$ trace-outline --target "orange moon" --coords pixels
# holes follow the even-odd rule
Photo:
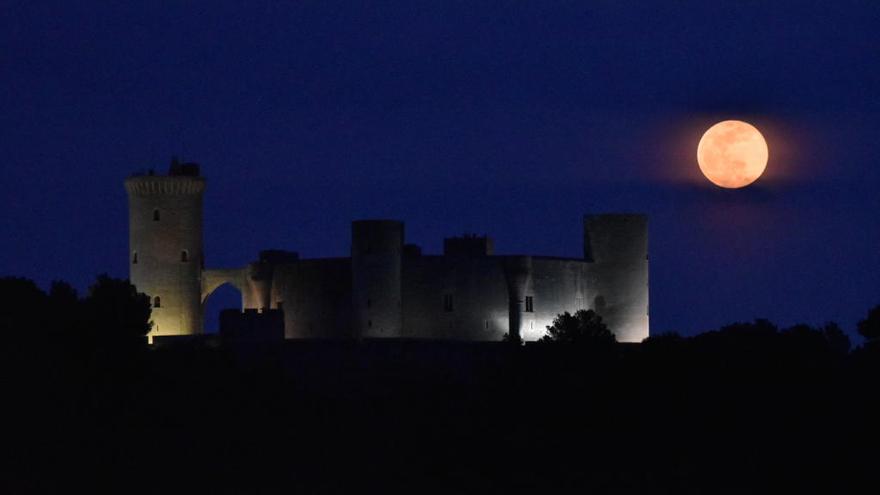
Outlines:
[[[700,169],[707,179],[716,185],[725,188],[742,188],[752,183],[760,177],[766,168],[769,155],[767,143],[757,128],[745,122],[736,120],[727,120],[715,124],[705,132],[700,140],[697,151],[697,159]]]

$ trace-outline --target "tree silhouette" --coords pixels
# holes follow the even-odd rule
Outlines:
[[[758,318],[751,322],[739,322],[726,325],[721,327],[718,332],[719,334],[730,337],[747,339],[754,338],[767,338],[776,334],[778,330],[777,326],[767,319],[762,318]]]
[[[5,277],[0,280],[0,331],[2,331],[4,340],[11,339],[17,343],[35,338],[44,331],[48,320],[47,295],[32,281],[24,278],[14,277]]]
[[[52,338],[61,339],[67,339],[76,338],[82,327],[82,313],[81,308],[82,304],[75,289],[66,282],[57,280],[52,282],[48,296],[48,306],[50,310],[48,331]]]
[[[858,332],[869,341],[873,342],[880,339],[880,304],[870,310],[866,318],[858,322]]]
[[[68,283],[60,280],[53,281],[48,295],[50,304],[52,305],[54,310],[67,308],[73,310],[79,301],[76,290]]]
[[[591,344],[608,344],[616,342],[616,338],[604,323],[601,317],[594,310],[579,310],[573,315],[567,312],[557,315],[552,325],[548,326],[546,335],[539,340],[539,342],[548,343]]]
[[[130,337],[143,337],[149,332],[152,326],[150,319],[151,309],[149,297],[142,293],[138,293],[135,287],[128,280],[112,278],[104,274],[98,277],[96,283],[90,287],[88,296],[82,301],[83,317],[83,322],[86,332],[93,337],[108,339],[124,339]]]
[[[821,329],[821,330],[830,349],[835,353],[840,355],[844,355],[848,354],[851,348],[851,340],[835,322],[827,322]]]

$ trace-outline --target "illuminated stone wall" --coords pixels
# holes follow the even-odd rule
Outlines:
[[[403,259],[403,310],[404,332],[407,337],[465,340],[499,340],[508,330],[507,290],[502,266],[497,258],[485,256],[475,257],[414,256]]]
[[[585,259],[592,261],[589,268],[595,295],[592,305],[615,332],[619,341],[638,342],[649,336],[649,315],[648,234],[647,219],[646,215],[630,214],[586,215],[584,222],[584,239]]]
[[[463,340],[482,340],[497,341],[513,329],[526,341],[536,340],[544,335],[546,328],[559,313],[590,308],[587,304],[593,294],[588,291],[588,264],[584,260],[541,257],[509,256],[462,257],[422,256],[404,259],[404,329],[406,336]],[[511,277],[511,264],[515,267],[515,276]],[[511,309],[519,317],[511,319]],[[511,305],[511,294],[516,297]],[[518,286],[512,292],[511,284]],[[532,300],[527,307],[526,298]]]

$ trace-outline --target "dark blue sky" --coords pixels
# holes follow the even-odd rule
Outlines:
[[[780,323],[839,321],[849,331],[880,299],[880,159],[880,5],[876,2],[499,2],[334,2],[323,0],[292,5],[256,2],[137,2],[128,7],[99,2],[3,2],[0,18],[0,199],[0,273],[27,276],[46,286],[53,278],[67,279],[83,290],[99,271],[127,277],[127,214],[122,179],[139,168],[165,169],[172,154],[201,163],[209,182],[205,199],[207,260],[211,267],[243,265],[267,247],[297,250],[306,257],[347,255],[352,218],[389,217],[405,220],[408,240],[439,253],[443,236],[471,232],[491,234],[500,254],[582,255],[582,214],[609,211],[643,211],[650,214],[652,331],[692,333],[733,321],[765,316]],[[694,158],[700,134],[713,122],[732,118],[747,120],[763,131],[771,148],[767,174],[751,188],[721,191],[701,178]]]

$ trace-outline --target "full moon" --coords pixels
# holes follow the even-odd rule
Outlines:
[[[727,120],[715,124],[704,133],[698,145],[697,158],[700,169],[707,179],[716,185],[725,188],[742,188],[752,183],[760,177],[765,170],[769,156],[767,143],[761,133],[753,126],[745,122],[736,120]]]

